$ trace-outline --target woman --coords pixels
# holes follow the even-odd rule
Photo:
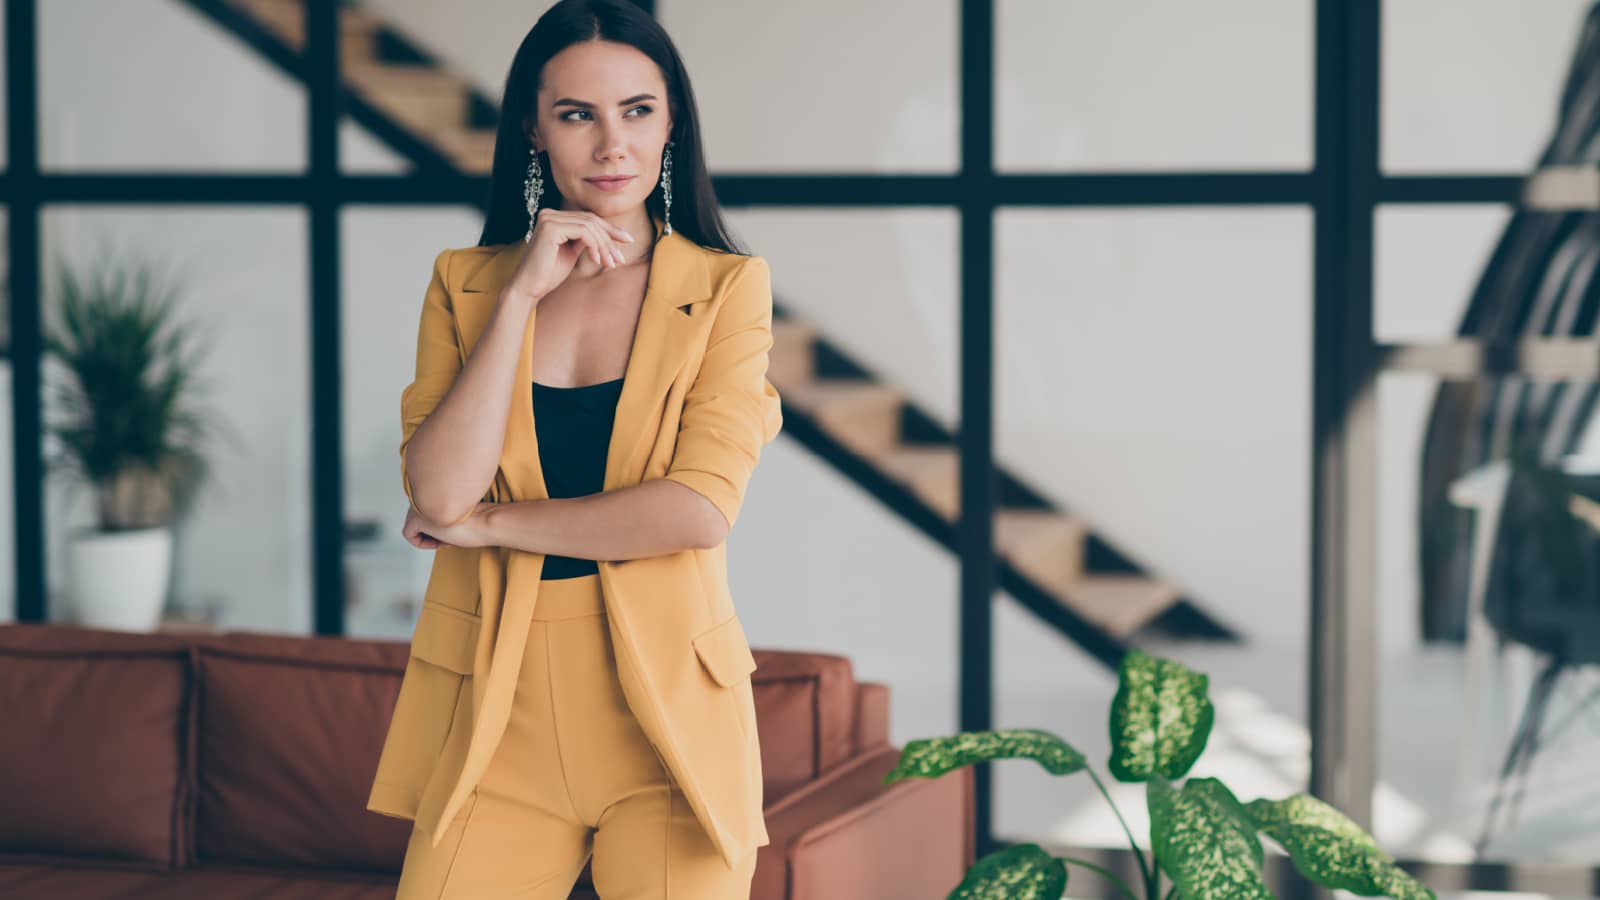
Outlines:
[[[723,228],[703,162],[692,91],[673,44],[653,19],[623,0],[563,0],[541,17],[519,47],[507,78],[494,162],[490,210],[479,246],[441,252],[423,301],[415,379],[402,393],[401,481],[412,505],[403,530],[413,545],[437,552],[368,808],[415,822],[400,879],[399,898],[566,898],[587,859],[602,898],[748,898],[758,846],[768,845],[750,673],[756,666],[727,588],[725,544],[761,449],[781,429],[780,399],[765,375],[772,340],[770,280],[764,259],[739,253]]]

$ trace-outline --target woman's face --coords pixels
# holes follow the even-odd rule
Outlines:
[[[671,131],[665,84],[657,66],[649,57],[629,45],[597,40],[571,45],[549,60],[544,69],[531,138],[535,147],[547,153],[549,161],[547,176],[553,178],[567,209],[589,210],[603,217],[618,216],[641,207],[660,179],[662,154]],[[588,180],[607,175],[632,176],[618,186],[607,187]]]

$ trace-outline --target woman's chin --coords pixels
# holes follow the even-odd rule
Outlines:
[[[581,202],[585,208],[603,217],[607,217],[626,214],[641,204],[629,193],[614,193],[591,187],[586,190]]]

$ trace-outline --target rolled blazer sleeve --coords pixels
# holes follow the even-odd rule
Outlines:
[[[776,437],[782,426],[780,395],[766,377],[772,340],[772,300],[769,265],[763,258],[753,255],[734,273],[714,321],[699,372],[685,398],[673,459],[664,478],[679,482],[710,500],[727,520],[730,530],[738,517],[748,481],[758,461],[761,448]]]
[[[431,278],[426,290],[419,321],[414,380],[403,389],[401,396],[402,438],[400,448],[402,485],[408,499],[415,505],[406,459],[406,450],[417,428],[435,409],[462,369],[461,353],[446,286],[452,250],[446,249],[439,253],[434,263]]]

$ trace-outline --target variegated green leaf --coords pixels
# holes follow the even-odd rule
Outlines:
[[[1243,806],[1222,783],[1212,778],[1189,779],[1179,791],[1160,778],[1147,782],[1147,801],[1151,823],[1151,840],[1157,865],[1172,879],[1180,896],[1188,900],[1251,900],[1274,897],[1262,879],[1263,850],[1255,828]]]
[[[1297,794],[1282,800],[1257,799],[1246,805],[1246,811],[1259,829],[1270,833],[1272,829],[1292,825],[1308,826],[1322,829],[1347,839],[1362,841],[1376,848],[1376,842],[1367,833],[1335,807],[1307,794]]]
[[[1246,806],[1247,813],[1258,828],[1287,849],[1297,870],[1307,878],[1323,886],[1345,890],[1361,896],[1385,896],[1401,900],[1435,900],[1433,892],[1395,864],[1393,858],[1383,851],[1371,836],[1334,807],[1310,795],[1297,794],[1283,800],[1256,799]]]
[[[953,769],[979,761],[1006,758],[1031,758],[1054,775],[1073,774],[1086,768],[1086,757],[1054,734],[1041,729],[1002,729],[989,731],[962,732],[952,736],[910,740],[904,747],[897,765],[884,779],[885,784],[909,777],[938,777]]]
[[[1124,782],[1141,782],[1157,777],[1175,779],[1185,775],[1204,750],[1214,719],[1214,708],[1207,695],[1208,677],[1176,663],[1133,649],[1125,654],[1119,667],[1119,686],[1110,711],[1110,734],[1112,751],[1108,767],[1113,777]]]
[[[1060,900],[1066,888],[1068,876],[1063,861],[1051,855],[1036,844],[1029,843],[1011,846],[984,856],[969,869],[960,885],[947,896],[947,900]]]

